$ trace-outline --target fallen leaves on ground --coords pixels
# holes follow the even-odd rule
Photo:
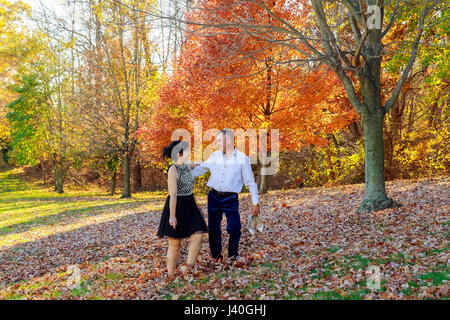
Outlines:
[[[241,257],[238,261],[212,265],[210,259],[207,235],[204,235],[203,246],[195,273],[185,277],[179,273],[176,282],[165,284],[167,242],[158,238],[156,234],[164,197],[128,207],[109,207],[81,217],[65,217],[61,222],[48,226],[48,236],[26,230],[22,232],[20,241],[13,238],[9,243],[0,247],[0,298],[15,299],[444,299],[450,296],[449,275],[449,176],[425,179],[387,182],[388,195],[402,203],[401,207],[370,213],[355,213],[363,197],[364,185],[351,185],[332,188],[318,188],[271,192],[261,198],[263,204],[261,217],[267,229],[252,236],[244,229],[250,209],[249,195],[240,194],[240,205],[243,230],[240,246]],[[379,288],[368,286],[369,270],[380,272]],[[79,286],[71,289],[68,281],[73,275],[73,267],[81,272]],[[224,215],[223,226],[223,248],[226,256],[228,236],[225,230],[226,220]],[[188,241],[184,240],[180,262],[186,260]],[[196,198],[206,218],[205,198]]]

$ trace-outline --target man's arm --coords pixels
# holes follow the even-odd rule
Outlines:
[[[251,193],[253,206],[252,213],[254,215],[258,215],[259,213],[259,199],[257,185],[255,181],[253,173],[251,167],[249,158],[246,155],[245,159],[245,163],[243,165],[242,170],[242,174],[244,183],[248,188]]]

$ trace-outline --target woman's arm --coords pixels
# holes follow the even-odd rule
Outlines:
[[[206,161],[199,165],[197,165],[192,168],[190,168],[191,170],[191,172],[194,178],[196,178],[203,175],[208,171],[210,170],[210,165],[213,160],[213,154],[211,154],[211,155]]]
[[[177,180],[178,174],[177,170],[174,165],[169,168],[168,175],[168,186],[170,197],[169,207],[170,209],[170,216],[169,223],[175,230],[177,224],[176,215],[177,193]]]

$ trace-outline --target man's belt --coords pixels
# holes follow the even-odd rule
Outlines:
[[[224,192],[218,191],[212,188],[213,189],[211,189],[213,193],[215,193],[218,197],[222,197],[223,198],[235,195],[237,195],[237,193],[231,192]]]

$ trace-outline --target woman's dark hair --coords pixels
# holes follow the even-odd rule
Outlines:
[[[187,149],[189,145],[186,141],[177,140],[179,141],[174,141],[168,146],[163,149],[162,155],[162,159],[166,159],[168,158],[172,159],[173,162],[176,162],[178,158],[178,155],[183,155],[183,151]]]

